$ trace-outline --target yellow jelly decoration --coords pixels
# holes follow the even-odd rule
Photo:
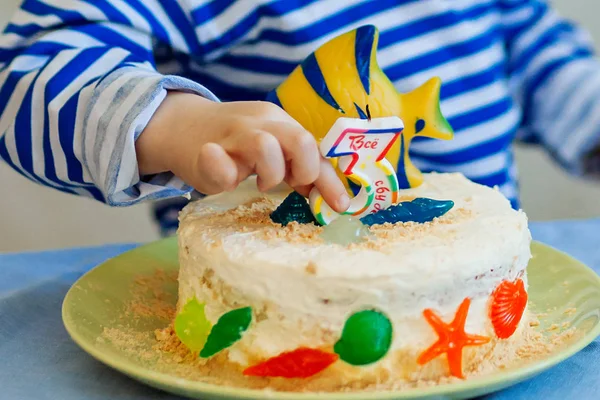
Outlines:
[[[453,138],[453,130],[441,112],[439,101],[441,82],[440,78],[432,78],[420,87],[409,93],[404,94],[398,93],[392,83],[378,65],[376,55],[379,33],[374,26],[367,25],[341,35],[324,44],[301,63],[282,84],[268,95],[267,100],[279,105],[314,135],[319,142],[328,132],[338,118],[345,117],[366,119],[369,113],[372,118],[395,116],[401,118],[405,126],[401,139],[397,141],[388,153],[386,157],[396,169],[400,188],[416,187],[422,183],[422,174],[411,162],[408,151],[411,140],[416,136],[448,140]]]
[[[177,336],[184,345],[190,350],[196,352],[202,350],[206,342],[212,327],[205,314],[205,304],[198,302],[197,298],[192,298],[182,309],[176,316],[174,324],[174,329]]]

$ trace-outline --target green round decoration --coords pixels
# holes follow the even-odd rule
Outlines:
[[[383,314],[374,310],[365,310],[353,314],[345,323],[341,337],[335,345],[334,350],[340,357],[345,362],[352,365],[365,365],[373,363],[385,356],[389,349],[392,341],[392,325],[389,319]]]

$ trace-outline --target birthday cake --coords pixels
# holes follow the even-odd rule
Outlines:
[[[189,204],[181,214],[178,234],[180,261],[178,310],[173,326],[178,339],[200,360],[209,375],[245,386],[289,390],[353,390],[381,384],[393,387],[395,382],[439,381],[451,377],[461,379],[473,374],[496,357],[511,358],[527,324],[527,268],[531,239],[525,213],[512,209],[509,202],[498,190],[473,183],[459,173],[421,173],[411,164],[407,148],[415,135],[450,140],[453,132],[438,108],[440,82],[435,78],[409,94],[398,94],[376,64],[377,30],[367,25],[331,40],[306,59],[269,97],[315,135],[323,156],[331,159],[353,196],[351,208],[341,215],[332,211],[314,188],[308,200],[289,190],[264,196],[250,196],[241,205],[201,201]],[[319,78],[327,85],[315,84]]]

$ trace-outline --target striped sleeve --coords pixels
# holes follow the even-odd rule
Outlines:
[[[562,18],[543,0],[500,0],[506,46],[508,54],[507,64],[510,83],[517,101],[523,108],[522,127],[519,137],[523,142],[541,144],[570,173],[578,175],[596,175],[600,173],[600,90],[600,64],[594,55],[591,40],[582,29]]]
[[[180,77],[160,75],[156,70],[152,52],[154,40],[167,43],[178,51],[190,53],[198,46],[193,37],[183,34],[189,27],[175,29],[172,19],[179,18],[179,25],[186,21],[184,13],[173,0],[166,9],[159,0],[139,1],[117,0],[26,0],[0,38],[0,157],[24,176],[36,182],[65,192],[88,196],[115,206],[129,205],[144,200],[187,194],[192,189],[170,173],[147,177],[139,177],[135,151],[135,141],[147,124],[169,90],[187,91],[216,100],[213,94],[197,83]]]

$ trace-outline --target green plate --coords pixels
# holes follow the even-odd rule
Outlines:
[[[541,310],[553,309],[541,322],[541,330],[554,324],[561,326],[567,322],[581,333],[564,347],[542,360],[467,381],[427,388],[414,389],[398,392],[377,392],[345,394],[277,393],[218,386],[184,379],[158,371],[154,368],[153,361],[144,361],[143,357],[136,357],[109,341],[98,340],[104,329],[118,328],[125,323],[133,330],[144,334],[167,325],[167,321],[156,318],[122,318],[126,307],[132,300],[131,284],[140,276],[153,274],[156,270],[176,271],[178,267],[176,239],[172,238],[140,247],[108,261],[83,276],[69,291],[63,305],[63,320],[67,330],[75,342],[91,355],[107,365],[151,386],[175,393],[204,400],[223,399],[300,399],[304,400],[365,399],[424,399],[442,396],[455,399],[472,397],[496,391],[531,377],[573,355],[595,339],[600,333],[600,278],[590,269],[567,255],[539,243],[533,243],[533,258],[528,268],[530,288],[529,295],[534,307]],[[166,290],[170,291],[169,301],[176,302],[176,283],[170,283]],[[151,339],[137,344],[150,349],[152,345]],[[577,308],[575,313],[565,313],[566,308]]]

